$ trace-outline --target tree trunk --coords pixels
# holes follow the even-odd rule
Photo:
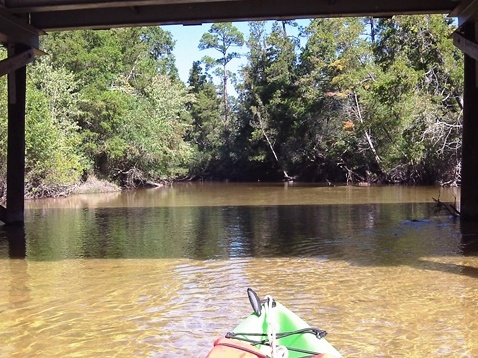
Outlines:
[[[378,165],[380,166],[381,159],[380,158],[374,146],[370,135],[368,131],[365,128],[364,132],[366,139]],[[361,111],[360,106],[356,92],[354,92],[354,98],[355,104],[357,111],[357,117],[359,121],[363,124],[364,122]]]
[[[227,93],[227,71],[226,66],[224,63],[223,70],[223,97],[224,119],[224,124],[227,125],[228,121],[228,112]]]
[[[272,153],[277,164],[281,167],[279,159],[277,154],[273,146],[272,142],[267,134],[266,130],[265,130],[261,115],[259,111],[258,110],[255,114],[258,120],[261,131],[263,136],[266,140],[267,143]],[[286,180],[290,180],[292,179],[284,169],[282,169],[282,171]]]

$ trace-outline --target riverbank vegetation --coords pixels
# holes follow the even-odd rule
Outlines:
[[[305,181],[455,184],[460,180],[463,73],[462,54],[453,46],[450,36],[454,29],[453,21],[440,15],[426,16],[397,16],[385,19],[360,18],[314,19],[304,28],[293,22],[255,22],[249,24],[249,33],[243,34],[231,23],[214,24],[195,47],[216,50],[217,55],[192,63],[188,84],[180,82],[172,53],[175,41],[165,28],[156,27],[53,33],[43,38],[41,46],[49,55],[40,57],[28,67],[26,155],[26,192],[31,197],[56,195],[93,175],[129,188],[160,181],[201,179],[254,181],[261,180],[301,180]],[[0,177],[4,178],[6,170],[6,132],[7,104],[2,102],[0,106]],[[233,74],[227,69],[230,60],[239,56],[239,48],[246,49],[244,65],[239,73]],[[0,98],[7,98],[6,79],[2,78]],[[237,96],[227,92],[231,83],[235,85]],[[5,183],[3,178],[0,184],[4,193]]]

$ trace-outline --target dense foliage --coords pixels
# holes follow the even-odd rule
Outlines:
[[[249,24],[249,34],[243,34],[231,23],[213,24],[197,45],[199,49],[216,49],[217,57],[206,57],[192,64],[188,85],[179,80],[172,53],[174,40],[169,32],[159,27],[54,33],[42,39],[42,47],[50,55],[39,58],[28,69],[26,170],[27,192],[34,196],[54,194],[92,174],[131,187],[150,181],[183,178],[247,180],[298,180],[355,182],[456,183],[460,177],[463,69],[461,53],[452,45],[449,35],[455,29],[452,21],[440,15],[424,16],[397,16],[385,19],[360,18],[314,19],[303,29],[293,22],[255,22]],[[6,158],[6,102],[0,104],[0,177],[5,178]],[[247,47],[244,64],[239,74],[232,74],[227,67],[229,61],[240,56],[236,49]],[[227,89],[232,78],[236,86],[237,96],[231,96]],[[2,77],[1,98],[6,98],[6,80]],[[0,188],[6,186],[2,178]]]
[[[260,180],[263,166],[269,169],[273,178],[296,177],[308,180],[406,182],[426,183],[441,182],[454,182],[459,178],[462,105],[462,56],[448,38],[454,25],[442,16],[402,16],[389,19],[318,19],[311,21],[308,27],[301,30],[306,44],[299,49],[297,40],[286,32],[288,24],[274,23],[270,33],[266,32],[263,25],[253,24],[249,38],[250,58],[244,69],[244,78],[241,96],[243,106],[238,118],[249,122],[253,129],[250,137],[247,162],[256,164],[255,172]]]

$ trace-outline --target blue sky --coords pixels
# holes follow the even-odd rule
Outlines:
[[[189,72],[194,61],[200,60],[203,56],[208,55],[212,57],[216,57],[220,54],[214,50],[206,50],[200,51],[198,48],[199,42],[203,34],[210,30],[211,24],[204,24],[202,25],[194,25],[190,26],[176,25],[172,25],[162,26],[163,29],[171,32],[176,43],[173,53],[174,53],[176,61],[176,66],[178,69],[181,80],[186,83],[189,76]],[[236,72],[246,60],[243,58],[238,58],[231,61],[228,65],[228,69],[233,72]],[[243,33],[245,38],[247,38],[249,33],[248,23],[244,21],[242,22],[234,22],[233,24]],[[298,20],[297,23],[301,26],[306,26],[310,20]],[[242,50],[238,49],[233,50],[240,53],[246,53],[246,46],[243,46]]]
[[[173,53],[174,53],[176,60],[176,66],[178,69],[181,80],[187,82],[190,70],[194,61],[200,60],[203,56],[208,55],[212,57],[216,57],[220,54],[214,50],[206,50],[200,51],[198,48],[199,42],[203,34],[210,30],[211,24],[205,24],[203,25],[196,25],[190,26],[174,25],[162,26],[163,29],[171,32],[176,43]],[[234,72],[238,70],[240,66],[244,63],[244,59],[233,59],[228,65],[229,70]],[[248,27],[247,22],[237,22],[233,24],[244,34],[246,38],[248,35]],[[242,50],[238,49],[234,51],[245,53],[246,51],[245,45]]]

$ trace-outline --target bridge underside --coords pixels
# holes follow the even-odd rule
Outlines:
[[[448,13],[460,3],[455,0],[397,0],[393,1],[373,0],[297,0],[293,1],[287,0],[4,0],[7,11],[11,14],[30,19],[30,23],[37,28],[47,31],[86,28],[105,28],[123,26],[167,24],[193,24],[207,22],[271,19],[288,19],[339,16],[361,16],[365,15],[382,16],[390,16],[395,14]]]
[[[444,13],[458,18],[461,29],[454,37],[454,42],[465,54],[465,77],[461,206],[461,218],[468,222],[478,221],[478,95],[478,73],[477,69],[478,53],[478,0],[398,0],[392,1],[374,0],[202,0],[0,0],[0,41],[8,50],[8,58],[0,62],[0,76],[8,75],[8,147],[7,170],[7,207],[0,206],[0,220],[7,224],[24,223],[25,102],[26,80],[26,66],[39,52],[39,36],[52,31],[80,29],[103,29],[115,27],[174,24],[196,24],[209,22],[276,19],[293,19],[319,17],[358,16],[371,16],[380,17],[404,14]]]

